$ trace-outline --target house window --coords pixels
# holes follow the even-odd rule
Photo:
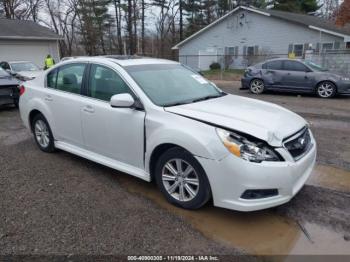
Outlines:
[[[293,47],[293,52],[295,55],[295,57],[301,57],[303,56],[304,46],[303,44],[294,44]]]
[[[259,55],[259,46],[257,45],[255,46],[243,46],[243,56],[245,57],[249,56],[248,57],[256,56]]]
[[[227,55],[232,56],[234,56],[236,59],[238,56],[238,48],[240,47],[236,46],[234,47],[227,47]]]
[[[322,46],[322,51],[331,50],[333,49],[333,43],[323,43]]]
[[[250,56],[254,56],[254,46],[248,46],[247,51],[247,55]]]

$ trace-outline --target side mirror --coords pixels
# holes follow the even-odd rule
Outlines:
[[[15,72],[9,69],[4,70],[12,76],[15,76],[17,74]]]
[[[122,93],[124,94],[117,94],[112,96],[110,100],[110,103],[111,107],[122,108],[131,108],[135,104],[135,100],[134,99],[131,95],[127,93]]]

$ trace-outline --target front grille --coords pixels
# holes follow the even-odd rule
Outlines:
[[[289,152],[294,159],[294,160],[298,160],[304,156],[309,150],[312,146],[310,133],[309,129],[305,127],[306,128],[304,128],[285,140],[284,145],[284,146]]]

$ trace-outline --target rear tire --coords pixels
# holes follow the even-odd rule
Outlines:
[[[37,114],[33,119],[31,124],[34,137],[36,143],[41,150],[45,152],[50,153],[55,151],[54,140],[54,138],[50,127],[47,121],[43,115],[41,114]]]
[[[253,79],[250,83],[249,88],[251,92],[251,93],[256,94],[260,94],[264,92],[265,88],[264,81],[260,79]]]
[[[316,90],[317,95],[322,98],[331,98],[335,96],[336,94],[336,87],[334,83],[327,81],[325,81],[318,84]]]
[[[211,196],[210,185],[204,170],[196,159],[187,151],[179,147],[175,147],[168,150],[158,159],[155,170],[155,177],[158,187],[168,201],[172,204],[187,209],[198,209],[208,202]]]

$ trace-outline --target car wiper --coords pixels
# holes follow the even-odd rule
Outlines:
[[[220,95],[210,95],[200,98],[192,100],[192,102],[197,102],[211,99],[221,97],[227,94],[225,93],[220,93]]]
[[[201,101],[210,99],[215,98],[221,97],[227,95],[226,93],[222,92],[218,95],[210,95],[200,98],[188,101],[184,101],[171,103],[163,105],[163,107],[169,107],[174,106],[187,104]]]
[[[176,102],[163,105],[163,107],[169,107],[174,106],[187,104],[193,101],[183,101],[181,102]]]

